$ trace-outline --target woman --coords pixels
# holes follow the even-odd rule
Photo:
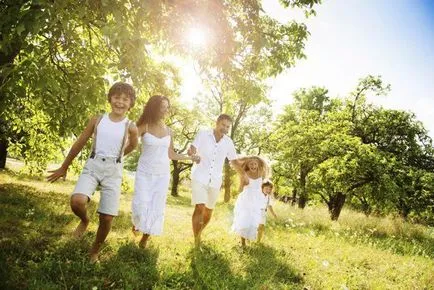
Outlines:
[[[168,113],[170,105],[169,99],[164,96],[155,95],[150,98],[146,104],[142,114],[137,122],[138,133],[142,141],[142,148],[136,173],[134,194],[132,202],[132,213],[133,231],[143,233],[139,246],[145,248],[150,235],[161,235],[163,229],[165,205],[166,201],[170,178],[170,159],[175,160],[193,160],[198,162],[198,157],[178,154],[174,151],[173,146],[172,134],[170,128],[164,124],[164,120]]]

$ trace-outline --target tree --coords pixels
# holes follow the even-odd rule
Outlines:
[[[203,118],[199,112],[195,109],[189,110],[179,104],[173,109],[170,125],[174,132],[174,148],[177,153],[186,154],[188,148],[199,130],[199,125],[202,122]],[[193,165],[191,161],[182,161],[172,160],[172,179],[171,192],[172,196],[179,196],[178,189],[179,185],[186,176],[188,171],[189,171]]]
[[[341,124],[342,118],[335,120],[333,124],[329,124],[328,112],[332,112],[340,103],[336,101],[333,101],[327,96],[328,92],[325,88],[320,88],[314,87],[308,90],[302,89],[294,93],[294,103],[285,107],[285,111],[278,118],[274,126],[274,131],[270,138],[269,151],[278,164],[274,166],[284,170],[281,174],[289,178],[294,190],[294,194],[293,199],[298,194],[298,205],[301,209],[305,207],[309,197],[307,185],[310,172],[319,164],[323,162],[329,157],[329,153],[322,148],[322,142],[338,128],[343,128]]]
[[[302,48],[307,35],[306,26],[296,23],[280,24],[262,13],[259,1],[246,2],[242,1],[203,2],[193,1],[148,1],[126,0],[121,2],[113,0],[101,1],[75,1],[21,0],[17,1],[5,1],[1,11],[0,30],[0,53],[2,61],[0,65],[0,119],[7,123],[7,138],[2,138],[2,148],[7,148],[5,139],[15,146],[16,152],[32,144],[22,144],[30,138],[12,139],[18,130],[32,137],[23,123],[13,124],[13,120],[21,120],[20,111],[38,112],[44,120],[45,131],[66,138],[77,134],[89,116],[104,109],[105,92],[111,78],[131,80],[140,92],[140,100],[144,100],[150,94],[160,92],[173,95],[179,82],[176,70],[158,56],[170,54],[192,55],[193,51],[183,36],[193,23],[202,22],[214,36],[209,44],[213,49],[201,54],[198,58],[201,67],[219,71],[234,72],[238,65],[262,78],[275,74],[294,63],[295,59],[302,57]],[[284,1],[287,6],[302,8],[308,15],[313,13],[313,5],[320,2],[316,0],[305,1]],[[22,109],[31,102],[32,108]],[[0,152],[4,158],[6,149]],[[44,161],[39,159],[38,164],[43,165]],[[132,116],[138,115],[133,111]]]
[[[27,162],[30,158],[37,163],[39,172],[53,154],[48,151],[49,144],[42,145],[43,139],[39,140],[37,148],[35,138],[45,135],[67,137],[78,134],[89,116],[104,109],[108,82],[104,77],[110,75],[116,79],[131,79],[143,94],[158,87],[159,91],[171,91],[165,84],[165,80],[173,74],[173,69],[166,64],[155,61],[149,52],[144,49],[146,43],[153,43],[156,48],[161,42],[158,35],[151,34],[152,19],[158,9],[146,9],[151,7],[141,7],[141,3],[127,0],[124,6],[115,1],[86,1],[78,3],[74,1],[6,1],[1,11],[1,43],[0,50],[2,62],[0,68],[0,119],[7,123],[8,130],[2,144],[9,140],[18,154],[24,156]],[[15,134],[23,132],[24,138],[14,139]],[[22,121],[29,119],[43,122],[36,124]],[[48,142],[57,143],[57,139],[47,138]],[[26,150],[32,148],[34,152],[26,154]],[[0,154],[5,158],[5,149]],[[144,13],[149,17],[143,18]],[[41,152],[41,156],[34,153]]]

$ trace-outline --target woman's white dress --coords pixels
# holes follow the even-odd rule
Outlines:
[[[258,227],[261,221],[262,216],[261,205],[261,201],[260,199],[263,194],[261,188],[263,180],[261,176],[260,178],[254,179],[249,178],[249,184],[244,186],[243,190],[239,195],[236,201],[234,209],[234,219],[232,227],[233,231],[242,237],[251,240],[256,240],[257,236]]]
[[[146,132],[142,138],[142,151],[139,159],[136,173],[134,194],[132,202],[132,220],[135,230],[139,231],[145,234],[154,235],[162,235],[164,220],[164,214],[170,178],[170,162],[168,152],[171,137],[170,134],[160,138]]]

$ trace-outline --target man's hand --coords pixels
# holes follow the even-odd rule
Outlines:
[[[197,154],[197,152],[196,148],[192,145],[191,145],[188,150],[187,153],[189,156],[193,156]]]
[[[191,158],[192,156],[192,161],[196,163],[197,164],[199,164],[201,159],[199,155],[192,155]]]
[[[60,178],[63,178],[64,181],[66,178],[67,172],[67,168],[61,167],[55,170],[48,171],[49,173],[53,173],[47,177],[47,181],[52,182],[54,182]]]

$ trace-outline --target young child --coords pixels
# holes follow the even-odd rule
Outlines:
[[[271,197],[273,189],[273,184],[271,181],[267,180],[262,183],[262,194],[260,200],[261,208],[261,220],[258,229],[258,233],[257,242],[261,242],[265,229],[267,210],[275,217],[273,218],[277,218],[277,216],[273,209],[272,205],[273,203],[272,197]]]
[[[68,168],[76,156],[82,149],[90,137],[93,135],[92,152],[84,167],[71,196],[70,203],[72,210],[81,220],[74,232],[74,237],[81,237],[86,230],[89,223],[89,218],[87,214],[87,204],[90,200],[98,185],[102,186],[98,211],[99,215],[99,225],[95,240],[89,253],[91,262],[96,262],[98,258],[98,253],[111,228],[113,217],[118,215],[123,166],[122,157],[132,151],[137,145],[137,127],[126,118],[126,114],[134,105],[136,96],[133,87],[127,83],[117,82],[109,89],[108,98],[112,111],[101,116],[95,116],[90,119],[86,127],[72,147],[61,167],[53,171],[51,175],[47,177],[48,181],[53,182],[60,178],[65,179]]]
[[[251,156],[238,159],[238,162],[233,165],[235,170],[240,174],[240,186],[243,189],[236,201],[234,209],[234,219],[232,227],[232,230],[239,235],[240,235],[242,248],[245,248],[246,244],[246,240],[257,240],[258,228],[261,222],[262,212],[261,214],[262,198],[263,194],[261,188],[264,178],[266,178],[268,174],[268,167],[265,161],[256,156]]]

